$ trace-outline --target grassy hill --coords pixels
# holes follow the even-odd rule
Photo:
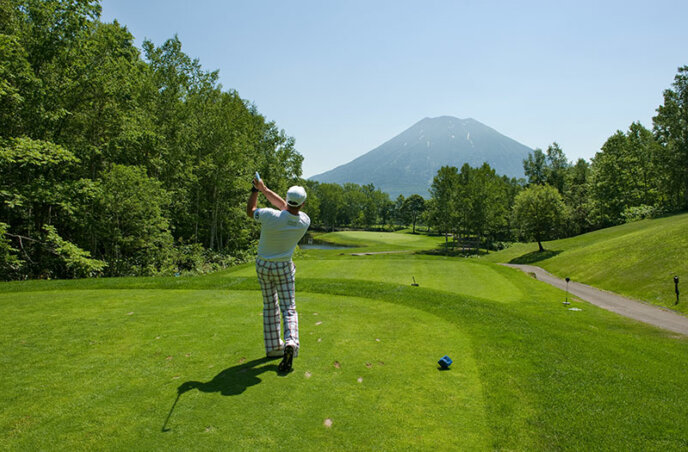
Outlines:
[[[537,244],[519,244],[502,251],[484,256],[482,260],[489,262],[533,263],[561,277],[569,277],[577,281],[661,306],[669,307],[688,314],[688,289],[684,289],[684,298],[676,307],[673,277],[679,275],[680,287],[688,287],[688,213],[664,218],[635,222],[601,230],[575,237],[543,243],[546,253],[537,253]]]
[[[688,374],[688,339],[616,315],[582,302],[572,302],[583,311],[570,311],[562,306],[563,293],[516,270],[477,260],[402,253],[352,256],[337,250],[308,250],[297,259],[297,301],[302,349],[293,373],[283,377],[276,372],[277,362],[263,359],[261,297],[253,266],[246,265],[202,277],[105,279],[73,281],[35,281],[0,284],[0,348],[0,433],[1,450],[192,450],[577,450],[679,450],[688,446],[688,380],[677,376]],[[366,238],[373,240],[371,250],[405,250],[422,246],[415,235],[345,233],[329,237],[364,248]],[[455,361],[450,371],[438,371],[436,361],[446,353]],[[410,286],[413,275],[420,287]]]

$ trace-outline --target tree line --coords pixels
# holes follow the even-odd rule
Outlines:
[[[500,177],[486,164],[477,169],[464,164],[460,171],[454,167],[442,167],[433,180],[427,220],[442,233],[459,237],[474,237],[489,247],[499,240],[537,240],[542,251],[542,241],[569,236],[640,219],[651,218],[688,209],[688,66],[679,68],[671,88],[663,91],[664,103],[658,107],[651,131],[636,121],[625,132],[619,131],[609,137],[589,163],[582,158],[572,164],[556,141],[545,150],[535,149],[523,162],[526,179],[518,180]]]
[[[334,183],[321,183],[309,180],[304,182],[308,191],[307,210],[312,222],[312,227],[323,230],[334,230],[340,228],[358,228],[367,229],[390,230],[412,226],[415,233],[415,225],[419,221],[424,210],[425,200],[422,196],[415,194],[407,198],[400,194],[393,202],[388,193],[383,192],[372,184],[362,185],[351,183],[338,184]]]
[[[197,60],[185,54],[176,35],[159,46],[145,40],[142,53],[133,45],[134,37],[120,23],[101,23],[98,0],[3,0],[0,4],[0,279],[163,274],[214,268],[244,259],[255,241],[256,227],[247,223],[243,208],[253,172],[257,170],[280,192],[300,179],[302,158],[289,137],[234,90],[224,90],[218,82],[218,71],[205,71]]]

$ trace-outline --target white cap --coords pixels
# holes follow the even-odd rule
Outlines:
[[[296,207],[301,206],[305,201],[307,196],[306,192],[304,188],[300,186],[291,186],[287,192],[286,201],[289,206]]]

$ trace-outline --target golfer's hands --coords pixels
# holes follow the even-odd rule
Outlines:
[[[259,180],[254,178],[253,180],[253,184],[256,189],[263,193],[266,189],[267,188],[262,180],[263,179]]]

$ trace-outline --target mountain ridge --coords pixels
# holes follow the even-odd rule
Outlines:
[[[323,183],[330,182],[342,184],[348,182],[363,184],[373,183],[376,187],[390,194],[393,198],[401,194],[405,196],[415,193],[428,197],[428,190],[437,171],[440,167],[448,165],[459,167],[466,163],[474,167],[479,166],[486,162],[499,174],[511,177],[523,177],[522,162],[532,149],[500,133],[494,129],[472,118],[462,119],[450,116],[424,117],[404,131],[370,151],[345,164],[309,178]]]

